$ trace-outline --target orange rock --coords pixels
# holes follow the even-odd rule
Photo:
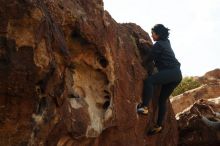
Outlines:
[[[143,65],[150,70],[151,62],[148,61],[149,52],[142,50],[137,41],[140,37],[149,40],[148,34],[135,24],[117,24],[104,9],[102,0],[65,0],[53,1],[49,0],[21,1],[8,0],[6,1],[0,0],[0,145],[28,145],[37,146],[42,145],[53,146],[55,145],[94,146],[98,145],[103,146],[141,146],[150,145],[154,146],[165,145],[177,145],[178,140],[177,125],[170,103],[168,103],[169,108],[165,122],[164,131],[156,136],[150,137],[146,136],[146,130],[155,122],[157,107],[157,97],[150,106],[150,111],[149,116],[139,116],[136,112],[136,107],[141,99],[143,79],[147,77],[145,69]],[[154,92],[159,94],[159,89]]]

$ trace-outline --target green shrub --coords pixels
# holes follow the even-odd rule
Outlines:
[[[197,87],[202,86],[200,85],[202,84],[197,81],[192,77],[184,77],[180,84],[178,85],[174,91],[173,90],[172,96],[174,96],[184,93],[186,91],[197,88]]]

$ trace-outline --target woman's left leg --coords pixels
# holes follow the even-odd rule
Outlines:
[[[167,84],[163,85],[161,91],[158,103],[158,109],[159,107],[158,114],[157,125],[156,125],[148,131],[148,134],[151,135],[161,132],[163,128],[162,124],[166,113],[166,104],[169,97],[175,88],[180,82],[174,82]]]
[[[158,103],[158,109],[159,107],[158,113],[158,117],[157,124],[158,126],[162,126],[162,123],[164,119],[164,117],[166,113],[166,106],[167,100],[168,100],[170,95],[172,94],[173,90],[177,87],[180,82],[174,82],[167,84],[163,85],[161,91]]]

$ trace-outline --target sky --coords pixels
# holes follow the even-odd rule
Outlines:
[[[181,63],[181,69],[184,76],[203,76],[206,72],[220,67],[220,0],[104,0],[104,7],[118,23],[127,23],[131,22],[139,25],[146,31],[151,35],[151,28],[156,24],[163,24],[170,29],[170,37],[171,45],[175,53],[176,57]]]

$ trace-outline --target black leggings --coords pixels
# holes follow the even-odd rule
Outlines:
[[[169,97],[178,84],[180,83],[182,79],[182,75],[181,71],[179,67],[175,68],[169,69],[159,71],[159,72],[153,75],[148,77],[144,82],[143,97],[142,102],[143,100],[143,105],[147,106],[152,98],[153,96],[154,85],[162,85],[162,86],[158,103],[159,110],[158,113],[157,125],[162,126],[162,124],[166,111],[166,102]]]

